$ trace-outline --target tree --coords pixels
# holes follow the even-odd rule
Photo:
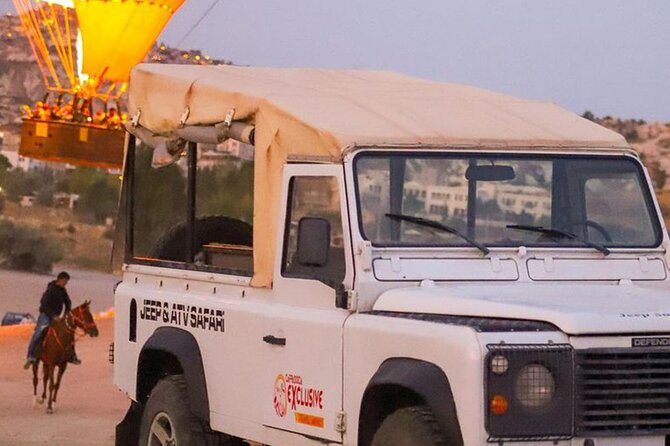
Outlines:
[[[54,190],[53,185],[46,185],[38,190],[36,196],[36,202],[40,205],[49,207],[53,205],[53,200]]]
[[[499,214],[501,211],[500,207],[496,199],[486,200],[487,201],[477,198],[477,211],[478,215],[483,216],[488,216],[490,217]]]
[[[28,173],[20,169],[14,169],[7,172],[3,182],[3,186],[9,200],[17,203],[22,195],[31,195],[34,193],[37,186],[35,179]]]
[[[231,160],[215,167],[199,169],[197,173],[197,212],[199,216],[222,215],[239,219],[251,223],[253,211],[253,163],[249,161],[237,161]]]
[[[51,273],[52,265],[62,259],[63,255],[62,247],[53,240],[45,237],[37,230],[28,226],[18,225],[6,220],[0,220],[0,265],[14,269],[44,273]]]
[[[51,189],[53,194],[54,176],[54,172],[49,169],[39,169],[27,171],[17,168],[8,171],[1,177],[2,181],[2,185],[10,201],[19,201],[20,197],[26,195],[33,195],[44,189]]]
[[[116,214],[120,189],[120,183],[116,175],[112,175],[106,172],[87,167],[79,167],[69,171],[55,179],[54,186],[54,191],[76,194],[80,196],[77,209],[80,213],[93,218],[96,222],[100,223],[104,222],[105,218]]]
[[[79,201],[79,210],[92,214],[96,222],[103,223],[107,217],[113,216],[116,212],[118,204],[118,188],[115,188],[106,178],[99,178],[92,183],[82,194]]]
[[[522,211],[518,216],[517,224],[522,225],[531,225],[531,226],[535,224],[535,220],[532,214],[528,213],[527,212],[522,210]]]
[[[4,173],[12,168],[12,166],[8,158],[4,155],[0,154],[0,174]]]
[[[586,110],[581,116],[586,119],[590,120],[591,121],[595,121],[596,119],[595,115],[590,111],[588,110]]]
[[[639,133],[638,135],[637,129],[634,128],[624,133],[624,136],[628,142],[635,142],[640,140]]]
[[[413,194],[406,194],[403,201],[403,212],[409,214],[414,215],[425,212],[425,202],[419,199]]]

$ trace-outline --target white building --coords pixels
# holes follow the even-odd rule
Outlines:
[[[551,200],[550,191],[541,187],[531,186],[501,185],[498,187],[496,200],[501,210],[515,214],[520,214],[523,212],[532,215],[535,219],[551,215]]]
[[[19,168],[25,171],[40,168],[44,168],[47,164],[46,162],[25,157],[21,156],[16,150],[4,149],[0,153],[8,159],[13,168]]]

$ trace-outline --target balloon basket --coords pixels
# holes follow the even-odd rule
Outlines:
[[[19,151],[19,155],[45,161],[65,163],[80,166],[85,166],[109,169],[122,169],[125,131],[121,129],[113,129],[78,123],[28,119],[24,119],[22,126],[21,139]]]

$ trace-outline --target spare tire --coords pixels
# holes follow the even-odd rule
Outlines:
[[[194,225],[194,243],[196,250],[207,243],[221,243],[248,246],[252,246],[253,238],[251,225],[238,219],[222,216],[208,216],[197,218]],[[168,261],[185,262],[187,255],[187,227],[186,222],[182,222],[172,228],[160,238],[149,254],[155,258]]]

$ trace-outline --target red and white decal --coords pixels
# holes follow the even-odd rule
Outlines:
[[[281,417],[285,417],[289,410],[295,413],[295,421],[301,424],[307,424],[316,427],[323,427],[323,418],[310,415],[299,412],[296,410],[308,409],[320,411],[324,408],[324,392],[320,389],[305,386],[302,377],[298,375],[290,374],[285,375],[280,373],[275,380],[273,394],[273,402],[276,414]]]
[[[273,397],[274,407],[276,412],[278,416],[283,417],[287,414],[287,400],[286,383],[285,378],[283,374],[278,374],[274,384],[274,393]]]

